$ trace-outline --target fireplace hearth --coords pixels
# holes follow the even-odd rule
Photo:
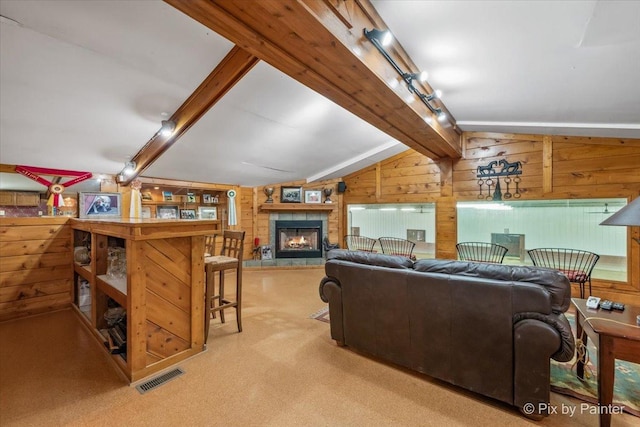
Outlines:
[[[322,221],[312,220],[280,221],[275,221],[276,235],[276,243],[275,258],[322,258],[322,247],[321,243],[322,237]]]

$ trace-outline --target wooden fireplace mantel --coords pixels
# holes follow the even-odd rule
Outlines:
[[[259,206],[262,211],[293,211],[297,212],[310,211],[332,211],[337,208],[337,204],[331,203],[265,203]]]

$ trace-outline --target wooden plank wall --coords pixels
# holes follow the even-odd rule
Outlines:
[[[275,242],[269,242],[269,222],[270,212],[264,212],[260,210],[260,205],[264,204],[267,198],[264,192],[264,187],[274,187],[273,199],[275,204],[280,202],[280,190],[282,186],[302,186],[304,199],[304,190],[321,190],[325,188],[333,188],[332,200],[337,209],[328,212],[328,234],[330,242],[335,243],[339,242],[343,234],[342,223],[343,208],[342,195],[337,193],[337,183],[341,180],[335,179],[308,183],[304,181],[295,181],[254,188],[243,187],[239,194],[240,206],[239,225],[241,229],[246,231],[245,242],[244,259],[252,259],[252,251],[256,236],[260,241],[260,245],[275,244]]]
[[[579,198],[622,197],[633,199],[640,195],[640,139],[600,138],[487,133],[464,133],[464,155],[450,165],[445,162],[439,164],[414,151],[410,150],[345,177],[347,188],[343,201],[343,205],[361,203],[436,202],[436,257],[456,259],[457,221],[455,206],[457,201],[478,200],[477,167],[495,160],[521,161],[523,171],[520,187],[521,200]],[[629,279],[628,283],[600,280],[593,281],[594,293],[602,297],[640,305],[640,246],[629,238]],[[630,235],[640,238],[640,227],[632,227]]]
[[[191,302],[191,237],[186,237],[166,239],[155,239],[137,243],[142,246],[140,253],[144,263],[146,293],[145,298],[146,314],[147,350],[147,366],[168,357],[188,349],[191,345],[191,317],[192,311]]]
[[[68,218],[40,217],[42,218],[0,218],[0,321],[39,313],[67,307],[73,300],[73,252],[71,228],[67,224]]]

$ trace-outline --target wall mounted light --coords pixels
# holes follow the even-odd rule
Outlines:
[[[380,30],[376,29],[368,30],[365,28],[363,31],[364,35],[376,48],[390,64],[403,79],[407,85],[408,90],[416,95],[429,109],[434,114],[436,114],[439,121],[445,121],[446,115],[441,108],[434,107],[430,102],[440,97],[441,92],[437,91],[429,95],[422,94],[413,84],[414,79],[424,83],[427,77],[427,72],[415,73],[409,73],[402,70],[399,66],[384,48],[392,41],[391,33],[387,30]]]

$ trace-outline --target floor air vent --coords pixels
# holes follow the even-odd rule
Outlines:
[[[150,391],[185,373],[181,368],[176,368],[157,377],[136,386],[136,389],[142,394]]]

